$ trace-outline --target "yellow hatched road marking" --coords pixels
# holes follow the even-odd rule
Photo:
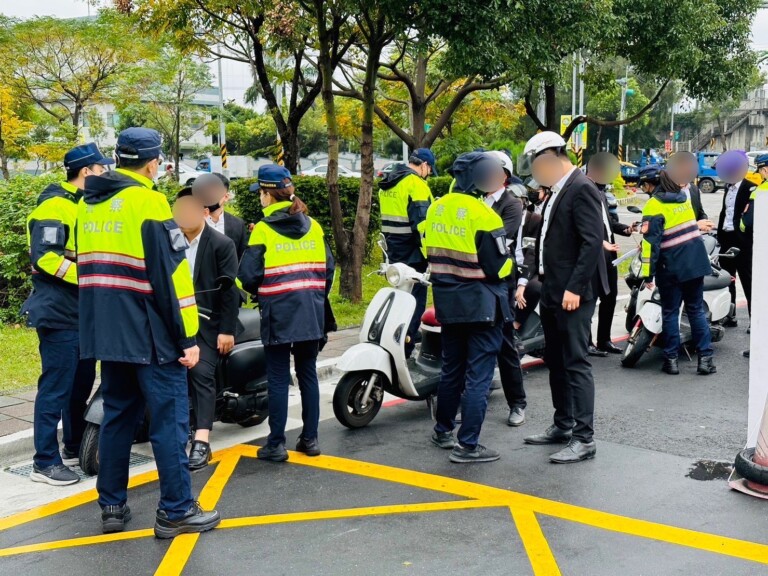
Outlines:
[[[508,507],[519,532],[535,575],[558,576],[560,571],[535,514],[542,514],[607,530],[761,563],[768,564],[768,545],[631,518],[448,477],[383,465],[330,456],[311,457],[290,451],[290,463],[415,487],[462,497],[466,500],[302,512],[224,519],[219,527],[225,529],[276,524],[387,515],[501,507]],[[213,460],[220,462],[200,495],[200,502],[206,510],[215,506],[241,457],[255,458],[257,446],[239,445],[216,453]],[[121,533],[72,539],[0,549],[0,557],[65,548],[85,546],[152,536],[152,530],[138,530]],[[96,500],[95,489],[0,520],[1,531]],[[171,545],[155,574],[180,574],[194,549],[200,535],[178,536]],[[155,471],[139,475],[131,480],[130,486],[137,486],[158,479]]]

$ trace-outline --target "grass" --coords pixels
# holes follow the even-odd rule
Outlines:
[[[0,357],[0,395],[5,395],[34,387],[41,371],[37,336],[35,330],[18,325],[0,325],[0,349],[2,353]]]
[[[339,272],[337,269],[336,284],[331,293],[330,299],[339,330],[361,325],[368,304],[379,289],[388,285],[385,279],[377,274],[380,264],[378,263],[370,263],[363,266],[362,274],[363,284],[363,290],[362,301],[359,303],[353,303],[339,296],[338,284]]]

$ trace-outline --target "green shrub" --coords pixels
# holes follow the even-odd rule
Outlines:
[[[0,322],[20,322],[20,308],[31,290],[30,264],[26,236],[26,219],[36,205],[36,200],[40,192],[47,186],[62,179],[63,174],[50,174],[35,177],[23,174],[13,177],[10,181],[0,180],[0,200],[4,206],[0,214]]]

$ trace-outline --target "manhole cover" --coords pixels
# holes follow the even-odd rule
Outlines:
[[[732,464],[728,462],[723,462],[708,460],[701,460],[694,463],[686,476],[692,479],[701,481],[720,480],[727,480],[732,472]]]
[[[23,477],[28,477],[32,471],[33,463],[28,463],[10,467],[5,469],[6,472]],[[142,454],[132,452],[130,455],[129,467],[139,466],[153,461],[153,458]],[[82,481],[90,477],[83,473],[79,466],[72,466],[72,470],[76,472]]]

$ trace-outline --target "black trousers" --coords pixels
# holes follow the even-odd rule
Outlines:
[[[199,362],[188,372],[189,390],[193,412],[191,424],[194,429],[211,430],[215,416],[216,391],[215,374],[219,355],[218,350],[209,346],[202,338],[198,338],[198,344],[200,351]]]
[[[515,321],[519,323],[521,327],[524,326],[530,314],[534,312],[539,302],[541,295],[541,283],[536,276],[528,282],[525,288],[524,295],[526,302],[526,307],[520,310],[515,303],[514,311],[515,317]],[[514,291],[512,294],[512,298],[514,298]]]
[[[572,430],[574,439],[591,442],[593,435],[594,397],[594,383],[591,366],[588,360],[588,346],[591,320],[595,307],[595,300],[581,302],[580,306],[576,311],[566,312],[560,307],[541,307],[540,314],[546,341],[544,359],[549,371],[549,379],[554,409],[554,422],[557,427],[564,430]]]
[[[599,346],[611,341],[611,330],[617,301],[618,291],[618,272],[616,267],[612,265],[613,255],[616,253],[610,252],[605,255],[607,267],[607,273],[610,292],[605,295],[601,295],[598,313],[597,344]]]
[[[738,247],[741,251],[736,258],[724,258],[720,259],[720,263],[721,267],[733,276],[738,276],[745,294],[747,301],[749,313],[751,313],[752,257],[752,245],[746,241],[736,232],[723,232],[718,233],[718,240],[720,243],[720,249],[722,253],[733,247]],[[736,290],[735,283],[731,283],[729,288],[731,296],[731,300],[735,305],[736,299]]]
[[[525,409],[527,405],[523,381],[523,374],[519,354],[514,342],[515,332],[513,322],[504,323],[502,330],[502,344],[497,359],[502,386],[506,400],[510,409],[519,408]],[[510,309],[514,311],[514,294],[513,287],[510,287]]]

